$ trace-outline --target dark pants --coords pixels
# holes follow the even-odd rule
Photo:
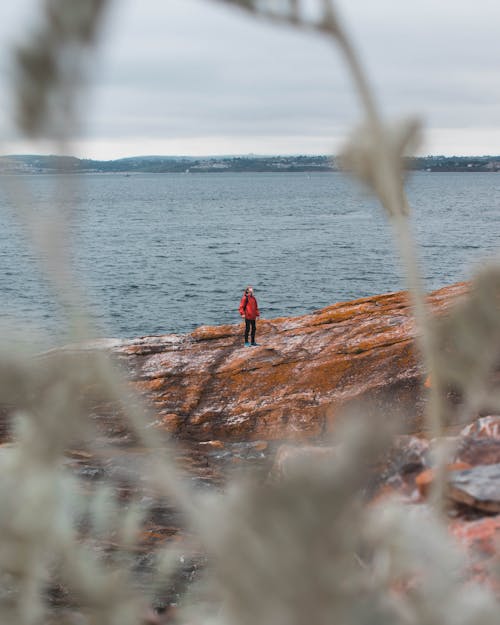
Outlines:
[[[248,342],[249,333],[251,328],[251,342],[253,343],[255,342],[256,326],[256,321],[254,320],[245,319],[245,342]]]

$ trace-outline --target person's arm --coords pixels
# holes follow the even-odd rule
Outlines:
[[[245,301],[245,296],[243,296],[240,302],[239,311],[239,313],[243,318],[245,315],[244,305]]]

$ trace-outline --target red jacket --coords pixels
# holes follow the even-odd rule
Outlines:
[[[242,298],[240,303],[239,310],[240,315],[244,315],[245,319],[251,320],[255,320],[260,315],[256,298],[252,295],[248,295],[248,296],[244,294]]]

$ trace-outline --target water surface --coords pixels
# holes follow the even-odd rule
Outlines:
[[[71,255],[75,280],[82,285],[98,335],[123,337],[189,331],[202,324],[216,324],[239,321],[237,309],[243,286],[253,284],[264,317],[302,314],[336,302],[405,288],[389,225],[377,202],[341,173],[218,174],[97,174],[70,177],[71,190],[62,189],[60,175],[16,176],[27,192],[23,202],[33,208],[42,223],[53,218],[54,205],[72,206]],[[411,175],[407,187],[413,210],[414,227],[420,246],[422,271],[428,290],[468,278],[475,267],[498,250],[498,224],[500,217],[500,173],[418,173]],[[66,323],[52,289],[45,279],[20,227],[10,178],[0,179],[0,290],[3,312],[21,324],[42,326],[54,337],[61,335]]]

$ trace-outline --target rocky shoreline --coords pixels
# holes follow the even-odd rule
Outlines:
[[[101,348],[109,351],[139,394],[147,398],[155,418],[152,426],[182,440],[205,442],[216,440],[225,442],[295,440],[303,441],[321,438],[330,431],[339,414],[355,404],[370,405],[404,415],[406,429],[415,433],[426,427],[422,421],[425,400],[424,375],[414,343],[415,328],[406,292],[400,292],[335,304],[309,315],[260,321],[258,325],[259,348],[244,348],[241,325],[203,326],[188,335],[171,335],[147,337],[131,340],[94,342],[89,348]],[[428,299],[435,315],[444,314],[458,297],[466,292],[466,284],[457,284],[432,293]]]
[[[196,489],[224,489],[229,475],[248,468],[263,480],[282,480],[298,457],[314,460],[336,454],[329,441],[338,420],[361,408],[368,419],[371,413],[401,419],[389,453],[373,468],[369,499],[374,502],[395,494],[411,505],[425,505],[432,480],[431,449],[423,419],[426,398],[425,377],[415,346],[415,329],[406,293],[393,293],[334,305],[305,316],[260,321],[257,348],[243,348],[241,326],[202,327],[186,336],[171,335],[139,338],[135,340],[101,340],[82,346],[69,346],[63,350],[79,359],[96,350],[110,354],[126,377],[131,388],[144,398],[149,410],[148,429],[157,433],[159,441],[167,433],[178,464]],[[467,550],[479,557],[468,576],[500,591],[490,569],[497,562],[496,541],[500,527],[500,417],[490,415],[478,420],[476,415],[468,426],[455,434],[456,451],[448,471],[449,530]],[[66,467],[85,483],[106,480],[113,484],[119,499],[125,503],[139,494],[140,472],[148,451],[141,448],[117,407],[111,403],[91,403],[91,416],[100,437],[115,450],[111,456],[101,456],[98,451],[75,447],[66,453]],[[138,570],[148,573],[154,548],[173,542],[186,554],[171,587],[158,596],[154,607],[160,612],[176,602],[204,565],[204,550],[194,547],[178,512],[164,499],[155,500],[155,493],[141,493],[150,511],[137,547]],[[467,284],[456,284],[428,295],[433,314],[444,315],[467,289]],[[54,607],[67,605],[70,599],[62,586],[50,590]],[[4,409],[0,428],[3,449],[9,446],[8,409]],[[110,552],[117,547],[110,543],[99,547]]]

